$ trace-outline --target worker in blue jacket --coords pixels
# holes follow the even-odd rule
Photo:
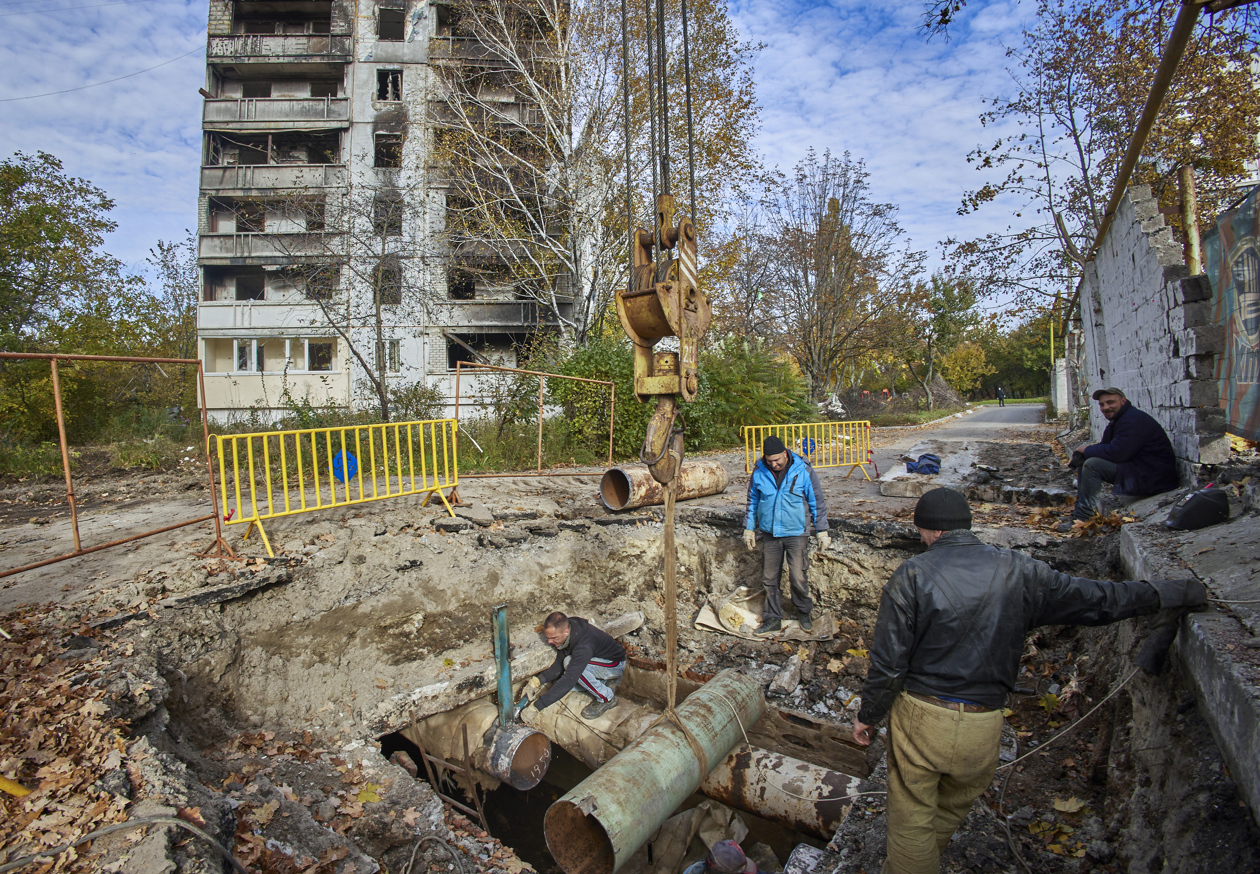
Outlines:
[[[782,614],[780,584],[783,562],[787,557],[791,599],[802,628],[811,631],[813,602],[809,593],[807,577],[807,549],[811,525],[817,533],[820,550],[826,550],[830,544],[829,524],[825,499],[817,474],[807,462],[787,449],[779,437],[771,435],[763,442],[763,455],[754,468],[749,481],[744,536],[744,543],[749,550],[755,549],[757,531],[763,532],[763,582],[765,600],[761,623],[754,633],[761,637],[781,632]]]
[[[1169,438],[1161,425],[1150,415],[1134,407],[1119,388],[1107,387],[1095,391],[1092,396],[1108,423],[1099,443],[1078,446],[1077,450],[1084,457],[1078,472],[1077,498],[1073,513],[1073,520],[1087,520],[1096,513],[1103,482],[1112,483],[1116,494],[1135,496],[1148,496],[1175,489],[1180,485],[1175,456]]]

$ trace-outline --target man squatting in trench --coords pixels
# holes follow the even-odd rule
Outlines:
[[[624,674],[626,654],[624,648],[612,637],[580,617],[568,617],[560,612],[553,612],[543,621],[542,630],[547,643],[558,651],[553,665],[527,683],[526,695],[533,700],[522,703],[517,712],[517,719],[526,708],[532,706],[539,710],[549,707],[578,685],[595,699],[581,711],[583,719],[594,719],[615,705],[615,692]],[[551,688],[539,694],[542,684],[553,682]]]
[[[989,786],[998,765],[1005,699],[1015,689],[1026,632],[1041,625],[1101,625],[1162,610],[1206,609],[1206,588],[1195,579],[1110,582],[1072,577],[1019,552],[982,544],[971,531],[972,515],[966,499],[957,492],[940,487],[920,497],[913,517],[926,551],[902,563],[884,587],[869,653],[870,667],[862,689],[862,705],[854,725],[854,739],[863,746],[871,743],[873,727],[888,715],[887,857],[883,874],[937,874],[940,857],[977,796]]]

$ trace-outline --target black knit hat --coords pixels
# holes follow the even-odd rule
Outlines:
[[[771,435],[766,437],[763,443],[763,455],[768,456],[780,454],[787,450],[781,438]]]
[[[961,529],[970,529],[972,524],[972,515],[965,497],[957,491],[942,487],[925,493],[918,501],[914,514],[914,524],[920,529],[946,531]]]

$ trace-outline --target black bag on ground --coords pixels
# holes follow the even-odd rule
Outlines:
[[[1189,493],[1172,507],[1164,524],[1173,530],[1196,530],[1229,520],[1229,502],[1224,490],[1210,487]]]

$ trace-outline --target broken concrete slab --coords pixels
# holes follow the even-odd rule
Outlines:
[[[904,462],[893,468],[878,479],[880,491],[883,496],[916,498],[933,489],[944,486],[962,490],[977,458],[977,451],[970,442],[946,444],[938,440],[929,440],[918,444],[904,454],[916,459],[924,454],[937,454],[941,459],[940,473],[934,475],[912,474],[908,472]]]
[[[483,505],[479,504],[472,504],[464,506],[455,507],[456,517],[472,522],[481,527],[489,527],[495,520],[495,515]]]

